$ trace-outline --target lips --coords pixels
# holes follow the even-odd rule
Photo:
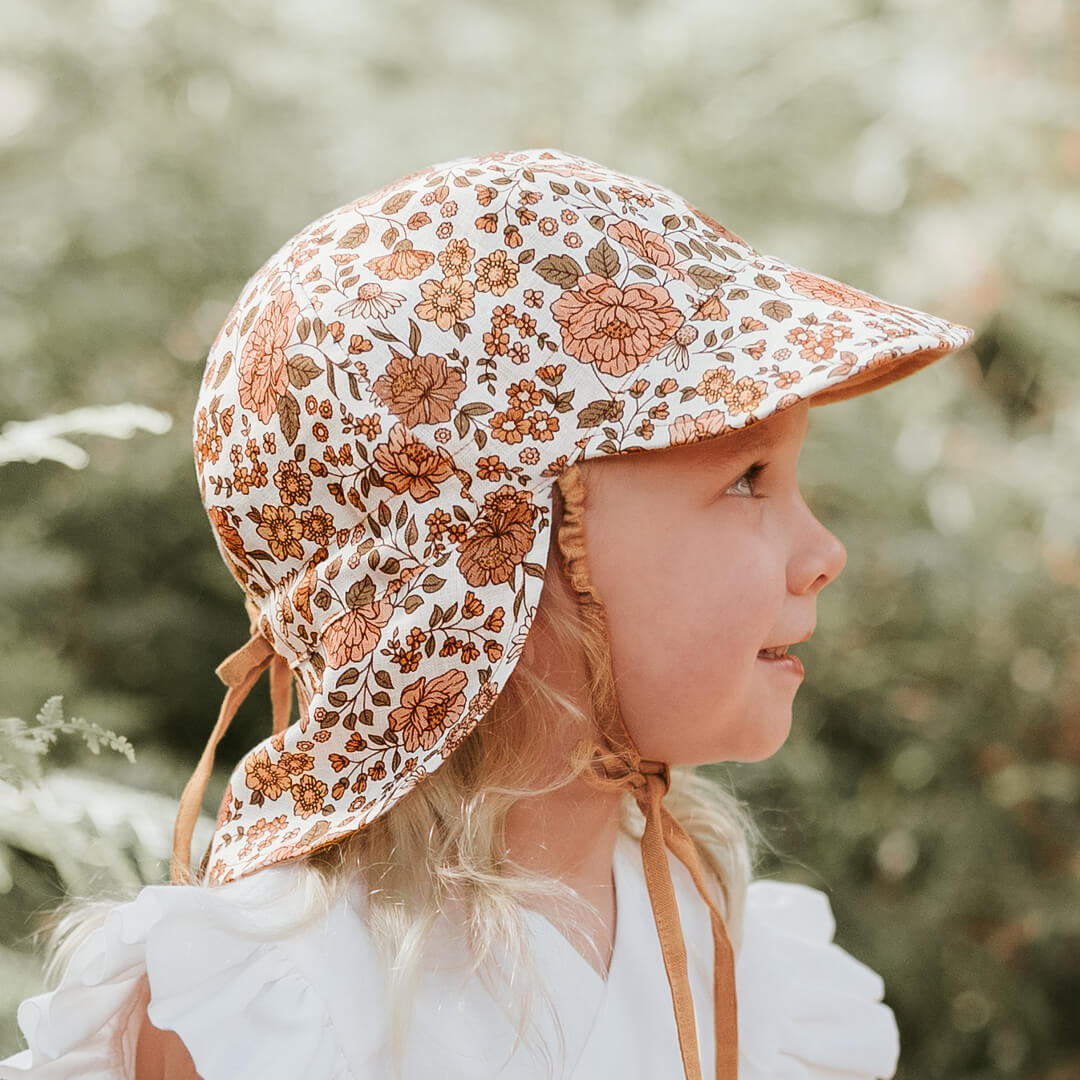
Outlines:
[[[775,670],[783,670],[796,675],[801,678],[804,674],[804,669],[801,661],[797,656],[786,653],[786,645],[774,648],[760,651],[757,658],[769,667]]]

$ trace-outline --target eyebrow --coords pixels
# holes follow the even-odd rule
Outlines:
[[[764,431],[759,430],[760,424],[755,424],[747,428],[742,428],[727,435],[719,436],[707,441],[716,443],[724,446],[724,450],[707,456],[706,461],[709,466],[720,467],[728,465],[733,457],[745,457],[752,456],[762,451],[775,448],[778,441],[768,428]]]

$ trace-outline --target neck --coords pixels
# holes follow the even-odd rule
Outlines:
[[[540,910],[601,975],[606,975],[614,942],[616,910],[612,864],[619,830],[620,794],[597,790],[580,779],[558,790],[517,801],[506,814],[505,835],[509,859],[528,870],[559,878],[598,910],[598,916],[586,911],[577,918],[547,907]],[[600,962],[588,947],[590,940],[600,952]]]

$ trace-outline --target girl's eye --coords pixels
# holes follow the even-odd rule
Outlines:
[[[765,469],[764,464],[756,463],[746,470],[731,486],[728,491],[750,496],[755,495],[754,483]],[[743,490],[739,491],[740,486]]]

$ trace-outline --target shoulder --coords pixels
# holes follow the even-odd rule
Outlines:
[[[116,1080],[131,1075],[137,1042],[147,1037],[146,1019],[158,1032],[173,1032],[181,1040],[202,1080],[224,1080],[245,1074],[271,1079],[309,1075],[332,1080],[367,1080],[349,1068],[329,1003],[318,985],[317,945],[341,903],[297,930],[294,926],[309,900],[302,875],[286,863],[221,887],[148,885],[132,901],[116,904],[75,950],[56,989],[22,1001],[16,1014],[28,1049],[0,1063],[0,1080],[24,1078]],[[348,947],[371,948],[362,920],[353,919]],[[323,964],[342,954],[322,949]]]
[[[811,1080],[842,1074],[854,1080],[886,1080],[894,1075],[899,1055],[899,1037],[893,1012],[883,1001],[885,984],[879,974],[834,943],[835,921],[827,894],[805,885],[759,879],[748,886],[743,921],[743,935],[736,962],[740,1048],[740,1080],[751,1080],[798,1075]]]

